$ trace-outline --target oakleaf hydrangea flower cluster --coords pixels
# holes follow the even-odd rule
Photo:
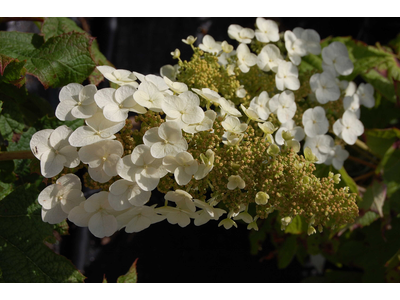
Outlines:
[[[331,172],[327,178],[317,178],[313,173],[316,164],[324,163],[340,170],[349,155],[344,146],[354,144],[364,129],[360,119],[360,105],[374,107],[373,89],[371,85],[350,83],[339,79],[353,71],[353,64],[344,44],[336,41],[321,49],[319,33],[311,29],[299,28],[280,34],[277,22],[257,17],[254,29],[232,24],[227,31],[233,45],[206,35],[195,47],[196,38],[190,36],[182,41],[193,49],[193,57],[188,61],[181,61],[179,48],[170,53],[180,63],[160,68],[161,76],[116,69],[109,66],[97,66],[98,70],[117,88],[104,88],[99,90],[93,85],[67,84],[60,92],[56,115],[61,121],[83,119],[85,124],[73,130],[64,125],[54,129],[45,129],[33,135],[30,144],[33,153],[40,161],[42,175],[53,180],[39,195],[43,220],[54,225],[67,218],[78,226],[87,226],[96,237],[110,236],[122,228],[128,233],[141,231],[158,222],[165,221],[184,227],[193,222],[197,227],[213,220],[226,229],[238,226],[237,222],[246,223],[249,230],[258,230],[257,220],[264,219],[274,211],[280,212],[277,219],[283,231],[297,215],[303,217],[308,224],[308,235],[319,230],[352,222],[358,214],[355,197],[347,188],[336,188],[341,178]],[[309,54],[321,57],[323,70],[298,75],[303,58]],[[81,191],[82,182],[74,173],[79,167],[88,169],[83,178],[85,186],[97,191],[86,199]],[[154,199],[155,189],[164,194],[164,199]],[[132,130],[134,122],[140,126],[140,130]]]

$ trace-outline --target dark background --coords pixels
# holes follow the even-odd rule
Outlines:
[[[295,258],[287,268],[278,270],[276,256],[272,255],[275,250],[268,236],[257,255],[250,255],[249,233],[245,224],[240,224],[238,229],[233,228],[229,230],[219,227],[217,222],[211,221],[205,225],[198,227],[191,224],[184,229],[164,221],[136,234],[128,234],[123,231],[117,233],[110,238],[98,239],[92,236],[86,228],[79,228],[71,224],[69,236],[62,237],[58,251],[70,259],[87,277],[86,282],[102,282],[104,274],[109,282],[115,282],[119,275],[125,274],[137,258],[138,282],[299,282],[308,276],[317,274],[316,268],[311,264],[300,265]],[[139,72],[145,74],[158,74],[161,66],[176,63],[169,54],[176,48],[180,49],[182,58],[189,60],[192,52],[190,47],[180,41],[190,35],[197,36],[200,43],[204,34],[210,34],[218,41],[226,40],[236,46],[236,42],[230,39],[227,34],[227,29],[230,24],[238,24],[244,27],[254,28],[255,18],[72,18],[79,24],[86,29],[98,40],[101,50],[116,68]],[[384,45],[400,33],[400,18],[269,18],[278,22],[280,31],[291,30],[298,26],[303,28],[316,30],[322,39],[331,36],[351,36],[373,46],[377,41]],[[31,84],[31,88],[51,102],[55,108],[58,103],[58,89],[43,90],[40,85]],[[153,192],[153,201],[163,196]],[[87,190],[86,197],[92,193]]]

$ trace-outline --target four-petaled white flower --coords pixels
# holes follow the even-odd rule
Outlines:
[[[60,120],[65,121],[73,120],[79,118],[85,119],[90,117],[97,112],[97,106],[94,100],[94,95],[96,94],[97,90],[96,86],[92,84],[85,86],[75,83],[71,83],[62,88],[60,92],[59,97],[60,102],[57,107],[55,113],[56,117]]]
[[[314,137],[318,135],[322,135],[328,132],[329,126],[329,124],[324,108],[323,108],[319,106],[316,107],[307,109],[303,114],[302,121],[304,128],[305,134],[309,137]]]
[[[199,48],[205,52],[211,53],[214,54],[218,54],[222,49],[221,44],[215,41],[213,37],[209,35],[205,35],[203,38],[203,39],[201,44],[199,44]]]
[[[226,100],[225,98],[221,97],[219,100],[220,110],[221,108],[220,114],[223,116],[228,115],[236,117],[241,117],[242,115],[238,109],[236,109],[235,104],[230,100]]]
[[[61,222],[67,218],[70,211],[75,207],[85,200],[85,198],[81,190],[82,186],[79,177],[73,174],[67,174],[57,179],[56,183],[48,186],[42,190],[38,197],[38,201],[42,208],[42,220],[51,224],[56,224]]]
[[[69,138],[69,142],[72,146],[77,147],[81,147],[95,143],[102,140],[111,140],[117,138],[114,134],[121,130],[125,125],[125,120],[120,122],[114,122],[109,120],[104,117],[103,112],[100,110],[90,118],[85,120],[86,126],[79,127],[71,134]]]
[[[358,136],[362,135],[364,131],[364,127],[361,121],[357,117],[355,113],[349,110],[346,110],[341,118],[336,121],[333,126],[333,130],[336,135],[340,138],[344,140],[347,144],[352,145],[356,142]]]
[[[152,224],[159,222],[165,219],[165,217],[160,215],[156,213],[155,205],[150,206],[139,206],[133,207],[125,211],[116,217],[118,224],[118,228],[121,229],[125,227],[125,231],[128,233],[139,232],[147,228]]]
[[[46,129],[36,132],[32,137],[30,141],[30,147],[33,154],[40,160],[41,173],[45,178],[50,178],[60,173],[64,167],[73,168],[78,166],[80,162],[76,147],[70,145],[68,140],[73,130],[64,125],[62,125],[54,130],[50,129]]]
[[[151,154],[149,146],[141,144],[135,147],[131,154],[124,157],[120,160],[117,165],[117,169],[118,175],[125,179],[138,184],[140,188],[146,191],[151,191],[156,188],[161,178],[165,176],[169,172],[162,166],[162,159],[156,158]]]
[[[151,191],[145,191],[135,182],[130,181],[125,179],[121,179],[114,182],[109,188],[109,192],[108,199],[110,204],[114,210],[119,211],[124,210],[133,206],[142,206],[146,204],[150,199],[151,195]]]
[[[137,79],[133,72],[127,70],[121,69],[116,69],[112,67],[108,66],[97,66],[96,68],[100,71],[105,78],[112,82],[117,84],[121,86],[128,85],[130,85],[136,88],[137,88],[138,84],[136,81]]]
[[[239,119],[236,117],[228,116],[221,124],[226,131],[236,134],[240,134],[244,132],[247,128],[249,126],[245,123],[241,123]]]
[[[232,39],[234,39],[241,43],[248,44],[250,43],[253,38],[254,38],[255,34],[254,30],[249,28],[244,28],[239,25],[233,24],[228,27],[228,36]]]
[[[285,89],[294,90],[298,90],[300,86],[300,82],[298,78],[298,70],[296,66],[291,62],[285,61],[281,60],[283,61],[279,61],[278,66],[278,70],[275,76],[275,80],[276,86],[279,90],[283,91]]]
[[[272,97],[269,102],[269,107],[272,113],[274,113],[277,115],[278,119],[281,123],[285,123],[289,120],[293,118],[296,112],[297,108],[295,101],[295,98],[293,92],[287,90],[279,94],[277,94]]]
[[[307,53],[307,42],[300,38],[296,36],[297,35],[293,32],[288,30],[284,33],[285,44],[286,50],[287,48],[289,58],[294,65],[299,65],[301,62],[301,57],[305,56]]]
[[[237,65],[242,72],[245,73],[249,72],[250,68],[251,67],[257,64],[257,56],[253,53],[250,52],[250,50],[246,44],[241,43],[237,48],[236,50],[237,60]]]
[[[68,219],[76,225],[82,227],[88,227],[89,231],[95,236],[99,238],[108,237],[115,233],[118,229],[116,217],[119,213],[114,210],[110,205],[108,199],[108,192],[104,191],[100,191],[100,192],[92,195],[85,201],[80,203],[80,205],[75,207],[69,212]]]
[[[275,134],[275,138],[276,144],[281,145],[283,145],[285,141],[283,137],[282,136],[283,131],[285,131],[292,135],[294,140],[299,142],[304,139],[305,135],[304,129],[303,128],[299,126],[295,126],[295,124],[294,120],[289,120],[285,123],[282,123],[280,128],[279,128]]]
[[[272,20],[265,20],[264,18],[258,17],[256,20],[257,29],[255,31],[255,36],[257,40],[263,43],[276,42],[279,40],[279,31],[278,26],[276,22]]]
[[[172,90],[174,93],[179,94],[189,91],[188,90],[187,84],[179,82],[175,82],[171,81],[168,77],[164,76],[163,78],[165,82],[171,91]]]
[[[175,155],[188,149],[188,145],[186,139],[183,137],[181,128],[177,122],[172,121],[163,123],[158,127],[150,128],[152,129],[147,130],[143,137],[143,142],[150,148],[151,154],[154,158],[162,158],[168,155]]]
[[[133,95],[136,91],[134,87],[127,85],[119,88],[117,90],[112,88],[105,88],[97,92],[94,97],[97,104],[103,111],[105,118],[111,121],[116,122],[120,122],[125,121],[128,117],[128,112],[135,112],[141,114],[148,112],[145,108],[140,105],[134,100]]]
[[[140,105],[144,107],[146,107],[150,110],[157,112],[161,112],[162,111],[162,107],[161,106],[164,98],[164,94],[156,87],[156,85],[149,81],[143,81],[139,86],[137,91],[133,94],[133,96],[136,102]]]
[[[310,77],[310,85],[311,89],[315,94],[318,102],[322,104],[326,104],[330,101],[334,101],[339,99],[340,95],[340,91],[339,87],[336,83],[335,78],[330,72],[324,72],[320,74],[315,74]]]
[[[196,199],[192,200],[194,201],[196,207],[200,208],[201,209],[197,211],[190,217],[194,218],[194,225],[198,226],[202,225],[206,223],[210,220],[218,220],[226,211],[222,209],[213,207],[213,206],[203,201]]]
[[[250,108],[251,108],[256,111],[260,119],[264,121],[267,120],[271,112],[270,111],[269,106],[268,104],[270,99],[268,93],[264,91],[260,93],[260,95],[253,98],[250,103]]]
[[[119,141],[115,140],[104,140],[93,144],[87,145],[81,148],[78,152],[79,157],[82,162],[89,165],[88,172],[91,178],[96,181],[100,183],[104,183],[110,180],[114,176],[118,175],[116,167],[118,162],[124,153],[124,149],[122,145]]]
[[[219,105],[219,100],[221,97],[218,93],[208,88],[202,88],[201,90],[194,88],[191,89],[197,94],[203,98],[207,101],[207,103],[218,105]]]
[[[319,55],[321,52],[320,37],[318,33],[315,30],[311,29],[305,29],[298,27],[297,27],[293,29],[293,31],[294,35],[299,39],[303,40],[305,43],[305,48],[307,52],[308,53],[306,54],[311,53],[315,55]]]
[[[231,175],[230,177],[229,175],[227,187],[229,190],[233,190],[237,188],[242,189],[245,187],[245,181],[238,175]]]
[[[167,200],[175,203],[178,207],[186,209],[191,212],[193,212],[196,210],[195,205],[193,201],[194,200],[192,196],[187,192],[179,189],[176,190],[167,192],[164,197]]]
[[[368,108],[370,108],[374,107],[375,103],[374,94],[374,89],[372,85],[368,83],[364,84],[365,83],[360,83],[360,84],[358,87],[356,92],[360,99],[360,103]]]
[[[215,111],[213,110],[206,110],[208,111],[204,112],[204,117],[202,121],[198,123],[187,125],[186,125],[182,128],[185,132],[194,134],[195,133],[202,131],[212,130],[214,121],[215,121],[217,115]]]
[[[257,57],[257,64],[260,69],[266,72],[270,71],[271,70],[276,73],[278,69],[279,62],[283,60],[278,47],[272,44],[267,44],[269,45],[264,46],[260,52]]]
[[[361,114],[360,107],[360,99],[357,93],[354,94],[350,96],[345,96],[343,100],[343,106],[345,110],[349,110],[355,113],[358,119],[360,118],[360,112]]]
[[[328,46],[322,49],[322,55],[323,61],[322,66],[324,71],[332,72],[330,73],[337,78],[338,75],[342,75],[346,76],[351,74],[353,70],[354,66],[352,62],[349,57],[348,51],[346,47],[343,43],[335,41]]]
[[[324,163],[328,165],[333,165],[335,169],[340,170],[343,166],[344,161],[349,157],[349,152],[342,147],[341,145],[337,145],[332,148],[332,149]]]
[[[184,185],[188,184],[192,177],[198,170],[198,163],[189,152],[184,151],[179,153],[174,156],[169,155],[163,158],[163,165],[167,171],[174,174],[174,177],[178,185]]]
[[[188,91],[176,96],[174,95],[166,96],[162,104],[162,108],[166,115],[168,121],[174,121],[178,123],[181,128],[188,125],[199,123],[204,119],[204,112],[200,106],[200,100],[198,96],[192,92]]]
[[[330,154],[331,151],[334,145],[334,141],[332,137],[328,135],[318,135],[314,137],[307,137],[304,145],[304,149],[309,148],[316,157],[317,159],[316,163],[319,164],[323,164]]]

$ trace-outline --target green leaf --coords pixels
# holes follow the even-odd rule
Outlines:
[[[339,172],[341,175],[341,181],[339,184],[339,186],[343,186],[343,184],[344,182],[344,186],[348,186],[350,189],[350,191],[359,195],[359,193],[357,185],[351,176],[350,177],[343,166],[339,171]]]
[[[374,181],[372,185],[369,186],[365,192],[362,200],[359,204],[359,208],[367,210],[371,209],[376,210],[381,217],[383,217],[383,213],[382,209],[386,198],[386,186],[383,184],[376,181]]]
[[[90,54],[90,47],[93,40],[87,34],[72,32],[50,38],[45,42],[42,36],[36,34],[17,32],[0,32],[0,53],[21,60],[26,60],[25,67],[28,73],[33,75],[38,78],[45,88],[51,87],[60,87],[72,82],[81,83],[94,71],[95,64]]]
[[[285,241],[282,246],[278,250],[278,269],[282,269],[288,266],[294,257],[296,253],[297,249],[296,236],[294,235],[290,235]]]
[[[11,116],[7,113],[3,113],[0,117],[0,132],[4,139],[9,140],[7,141],[12,141],[12,140],[14,133],[21,133],[22,131],[25,127],[24,123],[14,120],[12,116]]]
[[[84,276],[66,258],[55,253],[46,246],[43,241],[53,236],[53,226],[42,221],[41,218],[41,208],[36,200],[38,192],[38,186],[41,180],[35,184],[27,184],[20,186],[0,201],[0,228],[2,229],[0,233],[0,268],[2,271],[2,276],[1,281],[10,283],[15,282],[83,282]]]
[[[301,71],[301,73],[309,71],[313,72],[318,71],[322,71],[322,58],[319,56],[311,54],[309,54],[303,57],[302,58],[301,63],[299,66],[299,71]]]
[[[358,219],[357,223],[358,223],[363,226],[368,226],[378,219],[379,219],[379,215],[376,213],[372,211],[367,211],[363,216]]]
[[[360,75],[362,76],[362,77],[366,82],[371,84],[374,88],[375,92],[377,92],[383,96],[383,97],[389,101],[394,103],[396,102],[396,98],[395,89],[393,84],[388,78],[384,76],[376,70],[372,69],[367,72]]]
[[[128,272],[124,275],[119,276],[117,280],[117,283],[137,283],[137,273],[136,268],[137,260],[139,259],[136,259],[130,268]]]
[[[299,215],[295,216],[290,224],[286,227],[285,232],[286,233],[295,234],[299,234],[307,232],[308,226],[307,222],[304,219],[304,218]]]
[[[396,128],[391,128],[389,129],[370,129],[365,131],[366,143],[371,150],[376,154],[382,158],[386,152],[400,136],[400,130]]]
[[[14,172],[14,167],[15,169],[14,162],[10,160],[8,161],[0,161],[0,177],[2,182],[7,183],[11,183],[16,180],[16,178]]]
[[[25,75],[26,71],[24,67],[25,63],[25,61],[20,62],[17,60],[0,54],[0,74],[1,72],[0,81],[1,81],[12,84],[18,87],[19,88],[23,86],[25,82]],[[7,57],[8,59],[6,60],[7,64],[2,66],[2,65],[1,61]]]
[[[393,181],[399,183],[400,183],[400,171],[399,173],[400,167],[400,151],[399,149],[395,149],[386,160],[386,162],[383,168],[383,178],[385,182],[389,182]],[[389,151],[395,148],[389,148],[388,152]]]
[[[43,24],[42,28],[42,32],[45,38],[45,41],[52,37],[73,31],[81,33],[85,33],[85,31],[78,26],[74,21],[68,18],[46,18]],[[100,66],[107,65],[113,67],[113,64],[108,61],[104,55],[100,52],[98,42],[94,39],[91,45],[90,50],[91,56],[96,65],[96,66]],[[89,77],[90,83],[97,85],[104,80],[104,75],[95,68]]]

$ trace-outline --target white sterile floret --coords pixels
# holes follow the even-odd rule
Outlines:
[[[216,208],[205,202],[197,199],[192,200],[194,201],[196,207],[200,208],[201,209],[197,211],[190,217],[194,218],[194,225],[198,226],[202,225],[206,223],[210,220],[218,220],[226,211],[222,209]]]
[[[340,138],[344,140],[347,144],[352,145],[356,142],[358,136],[362,135],[364,131],[364,127],[361,121],[357,117],[355,113],[349,110],[346,110],[341,118],[336,121],[333,126],[333,130],[336,135]]]
[[[237,221],[237,220],[241,220],[248,224],[251,224],[249,223],[253,222],[253,218],[247,211],[243,211],[233,218],[233,219]]]
[[[232,228],[232,226],[236,227],[237,229],[237,225],[236,222],[229,218],[226,218],[222,220],[218,225],[218,227],[222,226],[226,229],[228,230],[228,229]]]
[[[276,22],[272,20],[265,20],[264,18],[258,17],[256,20],[257,29],[255,31],[255,36],[257,40],[263,43],[276,42],[279,40],[279,31],[278,26]]]
[[[182,128],[185,132],[194,134],[195,133],[203,131],[212,130],[214,121],[215,121],[217,115],[215,111],[213,110],[206,110],[208,111],[204,112],[204,117],[202,121],[198,123],[194,124],[186,125]]]
[[[298,90],[300,86],[300,82],[298,78],[298,70],[296,66],[291,62],[283,61],[283,60],[278,62],[278,70],[275,76],[275,81],[277,89],[281,90],[282,91],[286,89],[293,90]]]
[[[302,122],[304,127],[305,134],[309,137],[314,137],[318,135],[322,135],[328,132],[329,126],[329,122],[326,116],[325,109],[319,106],[318,106],[316,107],[307,109],[303,114],[302,118]]]
[[[355,94],[357,90],[357,86],[355,82],[351,81],[352,82],[349,82],[345,90],[344,89],[345,95],[346,96],[351,96]]]
[[[159,91],[164,95],[173,94],[173,92],[171,91],[163,78],[164,77],[153,75],[154,74],[144,75],[142,74],[137,72],[133,72],[137,78],[142,82],[140,83],[148,82],[152,83],[157,89]],[[140,90],[139,86],[138,89]]]
[[[165,194],[164,198],[169,201],[176,203],[177,207],[184,208],[192,212],[196,211],[195,205],[193,201],[193,198],[188,192],[178,189],[174,191],[169,191]]]
[[[88,172],[91,178],[96,181],[100,183],[104,183],[110,180],[114,176],[118,175],[116,167],[118,162],[124,153],[124,149],[122,145],[119,141],[115,140],[104,140],[93,144],[85,146],[80,149],[78,153],[80,160],[84,163],[89,165]]]
[[[202,88],[201,90],[194,88],[192,88],[193,91],[200,96],[206,100],[208,105],[212,104],[217,105],[219,105],[219,100],[221,97],[218,93],[208,88]]]
[[[108,66],[97,66],[96,68],[101,72],[106,79],[121,86],[128,85],[130,85],[136,88],[138,85],[136,76],[130,71],[122,69],[116,69],[112,67]]]
[[[247,108],[242,104],[240,104],[240,107],[247,117],[251,120],[259,122],[262,122],[263,120],[259,118],[259,116],[256,110],[256,109],[251,108]]]
[[[308,53],[306,54],[311,53],[315,55],[319,55],[321,52],[320,37],[318,33],[315,30],[311,29],[305,29],[298,27],[297,27],[293,29],[293,31],[294,35],[299,39],[303,40],[305,43],[305,48],[307,52]]]
[[[88,227],[89,231],[95,236],[99,238],[108,237],[115,233],[118,229],[118,226],[116,218],[118,214],[110,205],[108,199],[108,192],[104,191],[99,191],[101,192],[91,195],[87,200],[83,202],[78,206],[74,208],[69,212],[68,219],[76,225],[82,227]]]
[[[223,136],[222,137],[222,142],[227,145],[230,146],[236,146],[240,143],[244,136],[244,134],[237,134],[230,132],[224,132]]]
[[[100,110],[90,118],[85,120],[86,126],[79,127],[71,134],[69,138],[69,142],[72,146],[77,147],[81,147],[95,143],[102,140],[111,140],[117,138],[114,134],[120,131],[125,125],[125,120],[118,122],[114,122],[109,120],[104,117],[103,112]]]
[[[245,73],[249,72],[251,66],[253,66],[257,64],[257,55],[253,53],[250,52],[250,50],[246,44],[241,43],[237,48],[236,50],[237,60],[237,65],[242,72]]]
[[[206,52],[214,54],[218,54],[222,49],[221,44],[215,41],[213,37],[209,35],[205,35],[202,40],[202,42],[203,43],[199,44],[199,48],[205,52]]]
[[[340,145],[335,145],[332,149],[324,163],[327,165],[333,165],[335,169],[340,170],[343,166],[344,161],[349,157],[349,152],[346,150]]]
[[[190,224],[190,219],[194,212],[191,211],[186,208],[174,207],[164,206],[156,209],[156,212],[160,214],[167,219],[168,222],[173,225],[178,224],[181,228],[185,227]]]
[[[254,38],[255,34],[254,30],[253,30],[249,28],[244,28],[239,25],[233,24],[228,27],[228,36],[232,39],[234,39],[241,43],[248,44],[250,43],[253,38]]]
[[[174,178],[178,185],[184,185],[188,184],[192,177],[198,170],[198,163],[189,152],[184,151],[179,153],[174,156],[167,156],[163,158],[163,165],[167,171],[174,174]]]
[[[147,81],[143,81],[139,86],[137,91],[135,92],[134,92],[133,96],[136,102],[140,105],[147,108],[152,111],[156,112],[160,112],[162,111],[162,107],[161,106],[165,96],[164,95],[156,86],[156,85],[151,82]]]
[[[257,64],[260,69],[266,72],[270,71],[271,70],[276,73],[278,69],[278,66],[279,62],[283,60],[282,56],[279,49],[276,45],[271,44],[267,44],[269,45],[264,46],[260,52],[257,57]]]
[[[287,90],[279,94],[274,95],[270,100],[269,103],[269,107],[272,113],[274,113],[277,115],[278,119],[281,123],[284,123],[293,118],[296,112],[297,106],[295,102],[295,97],[293,92]]]
[[[342,75],[346,76],[351,74],[353,70],[354,66],[352,62],[349,57],[348,51],[346,47],[343,43],[339,42],[333,42],[328,46],[322,49],[322,55],[323,61],[322,66],[324,71],[328,71],[332,73],[333,76],[337,77],[338,75]]]
[[[56,224],[61,222],[67,218],[69,212],[75,207],[85,200],[85,198],[81,190],[82,186],[79,177],[73,174],[67,174],[57,179],[56,183],[48,186],[42,190],[38,197],[38,201],[42,208],[41,214],[42,216],[42,220],[51,224]]]
[[[171,81],[176,80],[176,76],[178,75],[180,67],[177,63],[176,65],[172,66],[173,65],[165,65],[160,68],[160,74],[162,77],[166,77],[170,79]]]
[[[238,87],[235,93],[238,98],[243,98],[247,95],[247,91],[245,90],[243,85],[242,85]]]
[[[213,169],[214,164],[214,160],[215,152],[210,149],[208,149],[205,155],[201,153],[200,156],[202,163],[198,165],[198,169],[196,173],[195,172],[194,177],[196,180],[200,180],[207,176],[209,172]]]
[[[142,206],[146,204],[150,199],[151,195],[151,191],[145,191],[135,182],[130,181],[125,179],[121,179],[114,182],[109,188],[109,192],[108,199],[111,206],[117,211],[124,210],[133,206]]]
[[[175,93],[178,94],[180,94],[188,91],[188,88],[186,84],[184,83],[179,82],[175,82],[171,81],[168,77],[164,76],[163,78],[168,87]]]
[[[276,144],[281,145],[283,145],[285,141],[283,137],[282,138],[282,133],[285,131],[292,135],[294,140],[299,142],[303,140],[305,136],[305,133],[303,128],[299,126],[295,126],[295,124],[294,120],[289,120],[285,123],[282,123],[281,126],[275,134],[275,138]]]
[[[183,137],[181,128],[177,122],[171,122],[173,121],[163,123],[158,127],[151,128],[147,130],[143,137],[143,141],[150,149],[151,155],[155,158],[162,158],[168,155],[175,155],[188,149],[188,145],[186,139]]]
[[[301,62],[301,57],[305,56],[307,53],[307,42],[300,38],[296,36],[294,32],[287,30],[284,34],[285,44],[286,50],[287,48],[289,58],[294,65],[299,65]]]
[[[365,83],[360,83],[360,85],[358,87],[356,92],[360,99],[360,104],[366,106],[367,108],[371,108],[374,107],[375,103],[374,94],[374,89],[372,85],[368,83],[364,84]]]
[[[339,99],[341,93],[339,87],[336,83],[335,78],[330,72],[324,72],[320,74],[315,74],[310,77],[310,84],[311,90],[315,93],[317,101],[322,104],[326,104],[330,101],[335,101]]]
[[[182,43],[183,41],[184,43],[189,45],[193,45],[197,39],[197,36],[196,38],[191,35],[189,35],[186,39],[182,39]]]
[[[245,123],[241,123],[239,119],[237,117],[227,116],[225,120],[221,122],[221,124],[226,131],[236,134],[240,134],[244,132],[247,128],[249,126]]]
[[[264,91],[260,93],[260,95],[253,98],[250,103],[250,108],[251,108],[256,111],[260,119],[264,121],[267,120],[271,112],[270,113],[269,105],[269,101],[270,99],[268,93]]]
[[[161,178],[167,174],[168,172],[162,164],[162,159],[153,157],[150,151],[150,147],[142,144],[135,147],[130,155],[125,156],[119,161],[117,165],[117,169],[118,175],[127,180],[138,183],[139,187],[145,191],[151,191],[156,188]]]
[[[97,104],[103,111],[104,117],[109,120],[113,122],[120,122],[125,121],[128,117],[128,112],[135,112],[141,114],[148,112],[144,107],[140,105],[134,100],[133,95],[136,91],[134,87],[127,85],[119,88],[117,90],[112,88],[105,88],[98,91],[94,97]]]
[[[62,88],[60,92],[59,97],[60,102],[57,107],[55,113],[56,117],[60,120],[65,121],[74,120],[78,118],[82,118],[85,119],[91,117],[97,110],[97,106],[94,100],[94,95],[96,94],[97,90],[96,86],[92,84],[85,86],[75,83],[71,83]]]
[[[242,189],[245,187],[245,181],[238,175],[231,175],[230,177],[229,175],[227,187],[229,190],[233,190],[237,188]]]
[[[121,214],[117,216],[118,228],[121,229],[125,227],[125,231],[128,233],[139,232],[147,228],[152,224],[159,222],[165,219],[165,217],[160,215],[156,213],[155,205],[151,206],[147,206],[133,207],[125,211]]]
[[[360,99],[358,95],[359,94],[354,94],[351,96],[345,96],[343,100],[343,106],[345,110],[349,110],[355,113],[358,119],[360,118],[360,112],[361,114],[360,107]]]
[[[265,135],[271,134],[277,130],[278,128],[274,126],[272,122],[266,121],[268,122],[261,123],[257,123],[259,128],[265,133]],[[291,120],[287,121],[290,122],[290,121]]]
[[[316,157],[317,159],[317,164],[323,164],[330,154],[331,151],[334,146],[334,141],[332,137],[328,135],[317,135],[319,136],[311,137],[306,137],[306,141],[304,145],[304,149],[309,148]]]
[[[64,167],[73,168],[78,166],[80,162],[76,147],[70,145],[68,140],[73,130],[64,125],[62,125],[54,130],[50,129],[46,129],[36,132],[32,137],[30,141],[30,147],[33,154],[40,160],[41,172],[44,177],[49,178],[54,177],[62,171]]]
[[[235,67],[234,63],[230,65],[229,63],[234,61],[235,60],[231,58],[236,55],[236,50],[233,50],[233,46],[229,45],[231,48],[232,46],[232,51],[228,52],[223,51],[219,56],[218,54],[218,63],[223,66],[227,69],[228,75],[233,75],[234,73],[234,69],[232,74],[232,70],[230,68]]]
[[[174,121],[178,123],[181,128],[188,125],[199,123],[204,119],[204,112],[200,105],[200,100],[198,96],[194,92],[188,91],[176,96],[174,95],[166,96],[162,104],[162,108],[167,116],[167,121]]]
[[[220,115],[223,116],[228,115],[236,117],[241,117],[242,115],[238,109],[236,109],[235,104],[230,100],[226,100],[226,99],[222,97],[219,99],[220,111]]]

